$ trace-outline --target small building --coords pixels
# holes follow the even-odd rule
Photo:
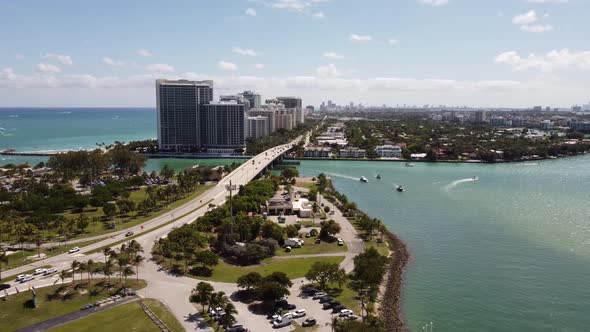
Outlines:
[[[366,156],[366,150],[357,148],[355,147],[346,147],[348,148],[341,149],[340,152],[340,158],[354,158],[356,159],[361,158],[365,158]]]
[[[378,146],[375,148],[375,152],[379,157],[384,158],[401,158],[402,156],[402,150],[399,146],[393,145],[381,145],[383,146]]]
[[[331,148],[329,147],[306,147],[304,151],[304,157],[309,158],[330,158],[331,152]]]

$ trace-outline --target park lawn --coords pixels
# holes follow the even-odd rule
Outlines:
[[[311,191],[312,190],[317,190],[317,186],[315,182],[298,182],[293,186],[296,187],[305,188]]]
[[[81,331],[90,332],[113,331],[123,330],[127,331],[150,332],[160,332],[159,328],[147,315],[136,301],[106,310],[53,328],[46,330],[53,332],[76,332]]]
[[[340,290],[338,287],[338,284],[334,283],[327,286],[331,289],[327,293],[332,295],[334,299],[338,300],[342,305],[351,310],[356,314],[359,315],[361,310],[360,302],[356,299],[357,293],[353,290],[348,287],[349,282],[347,281]]]
[[[172,202],[145,216],[140,216],[132,215],[123,218],[117,215],[114,219],[116,225],[116,229],[105,229],[103,222],[90,222],[84,233],[73,238],[82,238],[120,231],[124,229],[132,227],[159,216],[181,206],[182,205],[196,198],[213,186],[211,185],[200,185],[193,193],[179,200]],[[92,219],[92,217],[102,217],[104,214],[101,207],[86,207],[83,213]],[[131,192],[129,199],[137,203],[147,197],[145,193],[145,187],[139,190]],[[74,212],[71,210],[61,214],[71,219],[76,219],[80,213]]]
[[[38,308],[34,309],[30,307],[32,293],[28,291],[22,291],[18,294],[10,295],[6,301],[0,301],[0,331],[12,331],[56,317],[78,310],[85,304],[95,302],[115,294],[121,288],[122,284],[115,285],[111,290],[104,288],[100,283],[92,284],[89,288],[86,283],[77,283],[74,285],[69,284],[52,286],[37,289],[37,296]],[[127,283],[131,288],[140,289],[146,287],[146,282],[141,279],[138,283],[134,280]],[[55,296],[58,290],[63,287],[68,290],[71,295],[67,296]],[[74,289],[89,289],[88,293],[82,294]]]
[[[306,238],[306,244],[300,248],[294,248],[289,252],[285,252],[285,248],[281,248],[276,251],[276,256],[282,256],[305,255],[310,255],[328,253],[347,252],[347,245],[338,246],[336,242],[332,243],[324,242],[317,244],[314,243],[315,238]]]
[[[176,332],[183,332],[184,329],[180,323],[169,310],[166,305],[159,301],[154,299],[144,299],[144,302],[156,316],[162,320],[171,331]]]
[[[213,272],[211,277],[194,276],[188,275],[195,278],[221,282],[235,283],[240,276],[252,272],[257,272],[263,276],[278,271],[286,273],[290,279],[300,278],[304,276],[309,269],[315,262],[322,261],[339,264],[344,260],[344,256],[336,256],[332,257],[312,257],[306,258],[278,259],[268,258],[263,260],[260,264],[253,266],[248,266],[244,267],[229,264],[221,260],[218,265],[213,268]]]
[[[389,252],[388,245],[386,241],[380,244],[376,242],[376,239],[372,239],[372,240],[364,242],[365,246],[366,249],[373,248],[374,248],[382,255],[387,257],[389,256]]]

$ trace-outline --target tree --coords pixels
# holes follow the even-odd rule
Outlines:
[[[218,291],[220,292],[212,293],[209,300],[209,309],[212,307],[224,307],[227,303],[231,302],[227,296],[224,291]]]
[[[119,210],[120,215],[123,216],[128,214],[136,209],[136,206],[134,202],[130,200],[125,199],[123,200],[118,200],[116,204]]]
[[[91,259],[89,259],[86,264],[86,268],[88,275],[88,280],[90,284],[92,277],[93,273],[94,275],[95,262]]]
[[[219,260],[217,255],[213,252],[209,250],[201,250],[203,251],[198,251],[195,255],[195,262],[199,264],[204,268],[210,268],[217,265]]]
[[[238,312],[233,303],[229,302],[222,306],[222,308],[225,313],[226,314],[221,317],[220,323],[226,328],[231,326],[236,323],[237,320],[235,316]]]
[[[113,264],[112,259],[108,259],[105,263],[102,270],[105,277],[106,279],[107,277],[110,282],[110,276],[113,275]]]
[[[71,263],[72,275],[72,284],[76,283],[75,282],[75,270],[79,267],[80,263],[76,260],[75,260]]]
[[[270,282],[264,281],[256,287],[254,291],[258,299],[268,304],[281,299],[286,296],[290,295],[289,288],[276,282]]]
[[[281,176],[286,179],[289,180],[291,179],[299,176],[299,173],[297,169],[289,167],[289,168],[284,169],[281,173]]]
[[[65,279],[66,279],[68,275],[66,270],[62,270],[59,275],[59,276],[61,280],[61,281],[62,286]]]
[[[160,172],[160,175],[167,181],[174,177],[175,172],[174,169],[170,168],[167,163],[162,168]]]
[[[263,280],[262,276],[259,273],[255,272],[251,272],[247,274],[240,276],[237,281],[237,284],[239,288],[244,288],[248,291],[253,288],[260,284]]]
[[[103,212],[106,217],[110,220],[116,215],[117,211],[116,205],[113,203],[108,202],[103,205]]]
[[[286,287],[290,287],[293,285],[289,278],[288,277],[284,272],[276,271],[271,274],[267,276],[264,278],[265,282],[274,282],[278,284]]]
[[[136,279],[138,282],[139,278],[139,265],[144,261],[144,257],[140,255],[135,255],[132,260],[132,264],[135,266],[136,270]]]
[[[80,233],[83,233],[85,230],[89,225],[90,224],[89,219],[85,214],[80,214],[77,219],[76,222],[76,227]]]
[[[3,249],[0,248],[0,280],[2,279],[1,276],[2,268],[2,264],[8,265],[8,257]]]
[[[127,277],[133,274],[134,273],[132,268],[129,266],[125,266],[121,272],[124,278],[125,284],[127,283]]]
[[[325,290],[328,283],[333,282],[338,282],[340,287],[345,279],[346,278],[346,274],[343,269],[339,268],[339,264],[335,263],[331,263],[319,261],[313,264],[305,275],[306,279],[313,281],[318,283],[320,289]]]
[[[214,291],[214,289],[212,285],[206,282],[199,282],[195,288],[194,288],[190,298],[190,302],[199,303],[202,307],[203,313],[205,309],[205,305],[209,304],[212,295]]]
[[[327,220],[329,221],[322,221],[321,223],[321,227],[319,236],[320,238],[325,240],[329,239],[340,232],[341,231],[341,227],[336,221],[332,220]]]

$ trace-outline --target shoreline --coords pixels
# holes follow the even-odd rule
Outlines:
[[[401,309],[403,278],[404,271],[410,259],[409,251],[407,246],[397,235],[390,231],[388,227],[384,227],[383,235],[386,237],[390,252],[388,259],[388,265],[380,285],[384,286],[384,291],[379,293],[379,303],[378,316],[383,320],[385,327],[385,331],[400,332],[408,331],[403,318],[403,314]],[[329,190],[342,196],[335,188],[331,179],[328,186]],[[369,216],[357,207],[356,212]],[[332,199],[336,200],[339,204],[343,203],[336,197],[332,196]]]

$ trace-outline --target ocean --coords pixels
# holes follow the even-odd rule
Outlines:
[[[332,178],[336,188],[370,215],[382,219],[388,227],[406,242],[412,256],[404,276],[402,312],[408,325],[413,331],[423,331],[423,327],[431,322],[435,331],[590,331],[590,203],[590,155],[577,157],[526,163],[484,165],[473,164],[418,163],[410,169],[402,163],[343,161],[302,161],[299,172],[313,177],[323,171]],[[96,143],[155,138],[155,111],[151,109],[2,109],[0,113],[0,148],[28,151],[92,148]],[[148,161],[147,170],[159,170],[164,163],[180,169],[196,164],[223,165],[236,160],[200,160],[154,159]],[[28,162],[32,164],[48,158],[2,156],[4,162]],[[402,193],[396,192],[393,187],[399,183],[407,189]],[[359,176],[366,176],[370,183],[359,183]],[[374,179],[377,174],[382,176],[381,180]]]

